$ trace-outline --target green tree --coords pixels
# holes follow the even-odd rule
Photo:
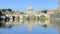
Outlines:
[[[13,13],[12,9],[8,8],[10,9],[0,9],[0,14],[8,12]]]
[[[2,14],[1,10],[0,13],[1,14]]]
[[[48,10],[43,10],[40,12],[44,13],[47,13]]]
[[[7,9],[7,11],[12,12],[12,9],[8,8],[10,9]]]
[[[1,9],[1,11],[5,12],[7,9]]]

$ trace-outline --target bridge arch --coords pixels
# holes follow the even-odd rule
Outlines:
[[[50,19],[50,15],[43,13],[38,15],[40,16],[38,17],[43,18]]]

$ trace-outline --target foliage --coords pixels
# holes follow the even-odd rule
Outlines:
[[[9,8],[9,9],[6,10],[10,12],[13,10]]]
[[[12,12],[12,9],[8,8],[10,9],[0,9],[0,14],[7,12],[5,11]]]
[[[1,10],[0,13],[1,14],[2,14]]]
[[[44,13],[47,13],[48,10],[43,10],[40,12]]]

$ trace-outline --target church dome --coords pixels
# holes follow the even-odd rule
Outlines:
[[[29,6],[28,9],[31,10],[33,9],[32,6]]]

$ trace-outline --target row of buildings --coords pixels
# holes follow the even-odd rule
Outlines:
[[[10,11],[6,11],[5,15],[10,18],[12,19],[14,16],[16,21],[17,18],[18,19],[28,18],[26,17],[34,18],[35,16],[36,20],[38,16],[40,19],[41,16],[49,19],[52,18],[60,18],[59,14],[60,16],[59,12],[60,14],[60,0],[59,0],[58,4],[58,8],[55,10],[48,10],[46,14],[39,11],[34,10],[31,5],[30,7],[29,5],[28,9],[21,13],[20,11],[16,11],[13,13],[8,12]]]
[[[11,13],[7,11],[6,11],[5,15],[11,19],[14,17],[16,21],[17,20],[19,19],[19,20],[23,19],[22,20],[25,18],[29,18],[28,17],[32,19],[35,18],[37,21],[38,18],[37,17],[41,18],[39,17],[42,17],[50,19],[50,15],[48,14],[43,13],[39,11],[35,11],[32,7],[33,6],[29,6],[27,10],[21,13],[19,11],[13,12],[15,13]],[[4,18],[3,15],[2,17]]]

